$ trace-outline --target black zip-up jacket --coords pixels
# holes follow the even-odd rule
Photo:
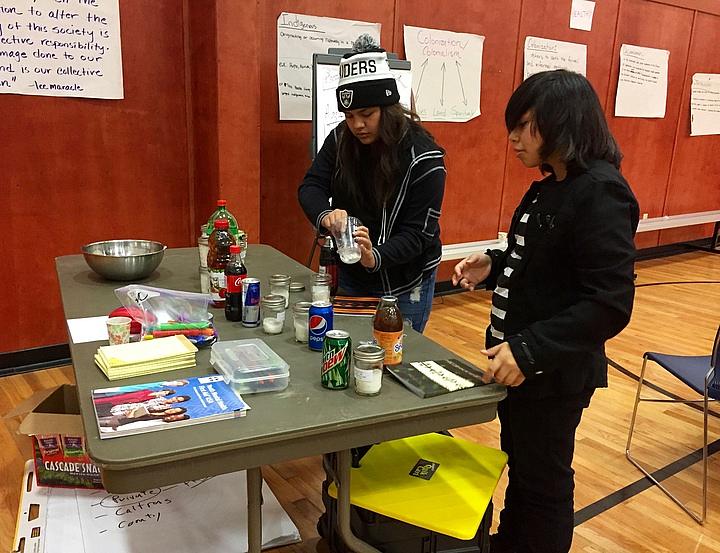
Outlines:
[[[510,277],[508,308],[504,320],[504,334],[518,365],[527,379],[512,393],[535,398],[578,393],[584,390],[607,386],[607,365],[604,348],[605,342],[620,332],[629,323],[634,297],[634,235],[637,228],[639,211],[637,202],[627,183],[616,168],[605,161],[595,161],[584,171],[568,176],[558,183],[552,175],[541,181],[533,183],[516,210],[511,223],[507,250],[489,250],[492,260],[491,274],[486,282],[488,289],[494,289],[497,278],[506,266],[505,260],[515,245],[515,229],[522,214],[529,213],[524,239],[525,245],[521,261]],[[486,347],[500,343],[487,330]]]
[[[340,268],[354,285],[368,294],[377,295],[389,294],[398,295],[408,292],[421,283],[423,278],[437,267],[441,258],[441,249],[439,221],[444,191],[446,172],[443,159],[444,151],[432,141],[416,133],[411,125],[398,147],[401,148],[402,179],[380,214],[354,203],[344,187],[337,185],[336,176],[337,143],[341,132],[349,132],[344,121],[329,134],[298,189],[299,202],[309,220],[318,228],[323,217],[335,209],[345,209],[349,215],[358,217],[369,231],[376,263],[374,270],[366,269],[359,263],[351,265],[340,264]],[[367,175],[373,174],[369,169]]]

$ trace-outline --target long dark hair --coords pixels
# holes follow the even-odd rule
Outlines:
[[[336,181],[347,190],[348,195],[353,202],[368,208],[380,210],[384,204],[392,195],[399,183],[402,169],[400,144],[409,133],[433,141],[432,135],[420,124],[419,116],[413,111],[397,103],[387,106],[380,106],[381,113],[377,140],[368,146],[362,144],[352,133],[346,125],[342,125],[337,150]],[[369,170],[371,175],[362,175]]]
[[[597,95],[588,80],[580,74],[565,70],[556,70],[538,73],[525,80],[512,95],[505,110],[505,121],[508,132],[516,128],[524,114],[530,111],[533,117],[530,123],[534,132],[539,132],[543,142],[539,155],[546,161],[552,154],[557,153],[570,171],[587,168],[589,162],[595,160],[605,160],[619,169],[622,155],[616,141],[610,131]]]

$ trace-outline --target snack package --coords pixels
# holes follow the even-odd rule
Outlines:
[[[132,284],[115,290],[116,295],[124,307],[133,313],[132,318],[141,323],[143,339],[148,339],[183,334],[199,348],[206,347],[217,341],[217,334],[208,309],[211,298],[209,294],[186,292]]]

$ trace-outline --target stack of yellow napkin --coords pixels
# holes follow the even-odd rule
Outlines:
[[[173,336],[118,345],[101,346],[94,357],[96,363],[109,379],[114,380],[172,370],[195,367],[195,353],[199,350],[183,335]]]

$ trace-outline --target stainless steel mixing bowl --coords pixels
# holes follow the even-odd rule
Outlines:
[[[96,242],[85,245],[82,249],[85,260],[92,270],[109,280],[126,281],[138,280],[148,276],[159,266],[167,246],[159,242],[146,240],[128,240],[113,240]]]

